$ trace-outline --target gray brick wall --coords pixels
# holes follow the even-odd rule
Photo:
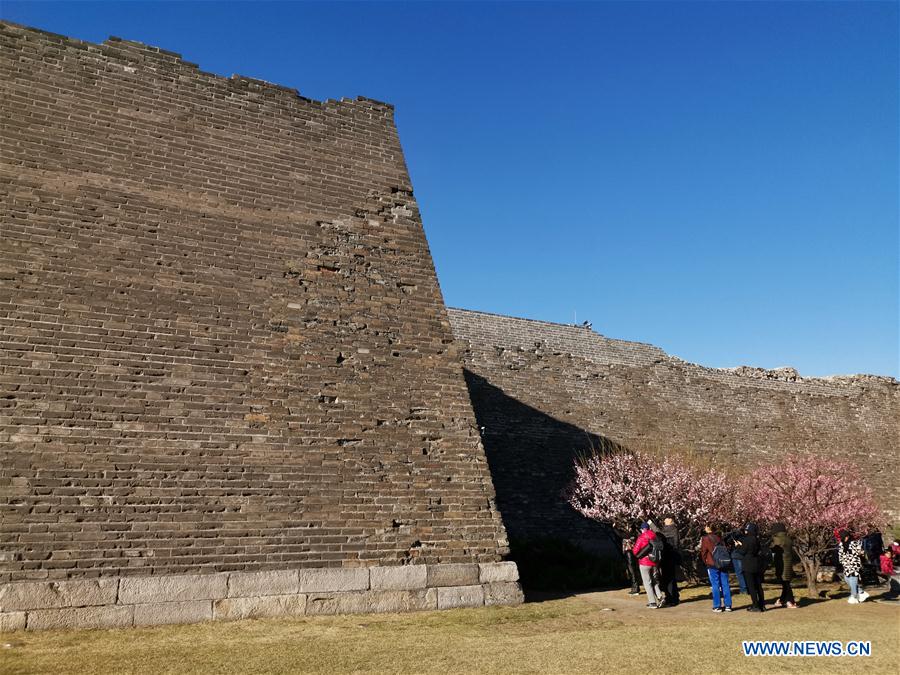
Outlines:
[[[634,447],[693,451],[739,473],[794,451],[824,454],[856,465],[895,519],[900,517],[900,385],[893,378],[862,375],[830,378],[803,378],[790,369],[768,371],[752,368],[725,370],[707,368],[670,357],[654,346],[608,339],[589,329],[456,309],[448,310],[455,335],[463,347],[470,392],[498,493],[498,504],[511,537],[535,537],[554,532],[579,541],[599,538],[599,531],[565,505],[559,494],[571,477],[573,457],[606,440]]]
[[[173,53],[115,38],[99,45],[0,23],[0,204],[0,581],[75,577],[275,570],[283,568],[491,562],[506,552],[505,534],[493,503],[494,492],[389,105],[366,99],[317,102],[284,88],[238,76],[225,78],[206,73]]]

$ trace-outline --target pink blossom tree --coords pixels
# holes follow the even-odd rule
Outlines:
[[[733,511],[734,488],[724,473],[713,469],[697,469],[676,456],[661,458],[645,452],[616,449],[608,453],[596,453],[576,461],[575,476],[566,493],[566,497],[571,506],[583,515],[608,525],[621,537],[632,531],[636,523],[652,515],[674,515],[684,539],[689,542],[698,542],[704,525],[711,522],[725,522]]]
[[[740,485],[738,502],[744,518],[768,524],[782,522],[791,536],[807,578],[807,587],[811,598],[817,594],[816,580],[823,552],[836,545],[834,529],[846,529],[860,534],[869,528],[882,527],[887,521],[869,489],[863,482],[853,465],[813,456],[793,455],[780,463],[761,467],[747,476]]]

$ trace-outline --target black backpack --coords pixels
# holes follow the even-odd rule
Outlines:
[[[774,558],[768,542],[759,538],[759,552],[758,557],[761,570],[765,570],[772,565]]]
[[[651,550],[648,557],[650,561],[657,564],[661,563],[664,557],[665,545],[663,536],[659,533],[657,533],[655,538],[650,541]]]
[[[726,570],[731,567],[732,563],[731,553],[727,546],[720,540],[713,549],[712,554],[712,558],[714,563],[714,567],[719,570]]]

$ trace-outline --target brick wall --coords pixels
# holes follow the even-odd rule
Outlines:
[[[317,102],[295,91],[247,78],[214,76],[164,50],[115,39],[97,45],[0,23],[0,202],[0,581],[75,577],[277,570],[286,568],[492,562],[506,551],[505,533],[493,503],[494,492],[389,105],[366,99]]]
[[[724,370],[705,368],[669,356],[656,347],[606,338],[589,329],[462,310],[448,310],[455,335],[466,348],[464,357],[471,396],[494,478],[498,504],[511,538],[560,534],[582,543],[603,539],[597,527],[564,504],[559,493],[570,479],[574,456],[607,439],[633,447],[697,451],[719,463],[742,471],[795,450],[819,453],[857,464],[895,520],[900,518],[900,386],[893,378],[869,376],[803,379],[791,368],[772,371],[750,368]]]

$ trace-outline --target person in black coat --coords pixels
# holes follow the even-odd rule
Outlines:
[[[622,552],[625,559],[626,567],[626,571],[631,587],[629,595],[639,595],[640,591],[640,582],[641,578],[637,560],[632,551],[635,541],[633,535],[622,539]]]
[[[736,548],[742,555],[743,574],[752,603],[748,610],[752,612],[765,612],[765,602],[762,585],[765,563],[761,558],[761,547],[758,534],[758,529],[755,523],[747,523],[743,530],[743,535],[735,540]]]
[[[660,531],[666,542],[665,551],[660,570],[661,576],[661,584],[666,595],[666,605],[675,606],[680,603],[680,595],[677,583],[678,568],[682,561],[680,541],[680,536],[673,517],[666,517],[663,526]]]

